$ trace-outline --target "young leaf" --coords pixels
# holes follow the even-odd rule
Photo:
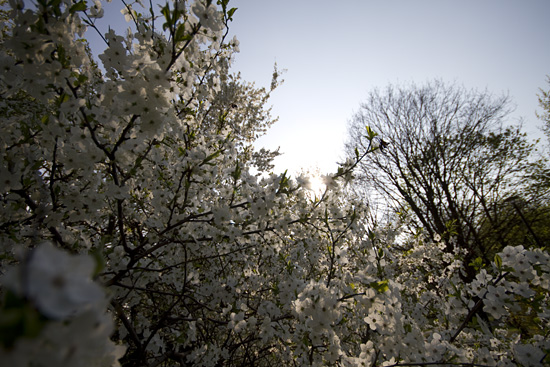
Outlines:
[[[73,14],[78,11],[85,11],[87,8],[86,3],[83,1],[81,1],[77,3],[73,4],[69,10],[70,14]]]
[[[497,267],[497,269],[501,269],[502,267],[502,260],[501,258],[497,253],[494,258],[495,263]]]
[[[383,293],[389,290],[388,281],[389,280],[383,280],[381,281],[375,281],[371,283],[370,284],[371,287],[375,289],[378,293]]]
[[[235,12],[238,9],[236,8],[232,8],[227,12],[227,16],[228,20],[232,21],[233,20],[232,17]]]
[[[368,140],[371,140],[378,135],[378,134],[373,131],[370,127],[371,126],[366,126],[367,136],[366,136]]]

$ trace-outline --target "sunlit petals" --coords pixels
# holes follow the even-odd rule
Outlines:
[[[97,0],[93,0],[93,6],[92,4],[89,8],[90,14],[89,13],[90,18],[102,18],[104,14],[104,9],[103,9],[101,1]]]
[[[191,7],[192,12],[199,18],[201,25],[214,31],[218,31],[222,29],[223,25],[221,21],[221,18],[219,13],[214,5],[207,6],[200,1],[196,1]]]

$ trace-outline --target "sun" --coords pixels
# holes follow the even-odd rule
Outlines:
[[[306,189],[308,193],[310,193],[312,197],[314,196],[319,197],[324,193],[326,189],[326,185],[321,174],[316,171],[308,170],[302,172],[297,179],[299,185]]]
[[[314,175],[309,178],[310,185],[309,188],[310,192],[311,191],[317,196],[321,195],[325,190],[326,189],[326,185],[324,183],[322,179],[319,175]]]

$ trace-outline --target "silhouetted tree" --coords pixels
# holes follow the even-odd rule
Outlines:
[[[530,160],[534,145],[529,143],[520,126],[504,126],[504,120],[511,109],[508,97],[495,98],[486,92],[481,93],[437,81],[421,86],[396,87],[390,86],[383,92],[373,91],[349,124],[348,155],[355,155],[372,143],[372,134],[378,134],[379,152],[368,156],[360,164],[358,185],[368,187],[387,199],[387,204],[400,213],[409,212],[413,227],[423,229],[431,237],[438,235],[446,239],[447,250],[451,252],[456,245],[467,250],[465,265],[479,257],[488,262],[495,251],[513,242],[514,230],[526,214],[504,203],[505,199],[512,197],[527,201],[535,196],[526,197],[521,193],[528,185],[527,178],[534,168]],[[507,205],[513,210],[504,210],[502,205]]]

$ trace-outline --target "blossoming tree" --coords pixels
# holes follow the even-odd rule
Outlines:
[[[139,2],[125,5],[123,11],[131,26],[124,36],[110,29],[103,34],[107,49],[95,60],[84,38],[86,29],[100,31],[94,21],[104,13],[100,1],[40,0],[32,10],[13,0],[0,47],[0,108],[2,119],[0,139],[0,231],[3,302],[0,311],[0,360],[3,365],[17,366],[328,365],[354,366],[403,365],[539,365],[548,361],[548,327],[549,253],[540,249],[506,248],[467,285],[460,280],[461,253],[447,254],[440,240],[413,239],[409,252],[397,251],[389,233],[372,233],[362,224],[368,208],[345,197],[343,188],[363,155],[358,154],[325,178],[326,188],[321,194],[308,191],[308,179],[268,173],[274,152],[255,151],[251,144],[273,121],[264,105],[278,82],[276,70],[271,90],[257,89],[229,72],[231,57],[239,42],[227,39],[227,26],[236,11],[224,0],[178,1],[144,8]],[[529,313],[533,321],[529,330],[514,330],[510,321],[521,312]],[[371,147],[363,154],[376,154]]]

